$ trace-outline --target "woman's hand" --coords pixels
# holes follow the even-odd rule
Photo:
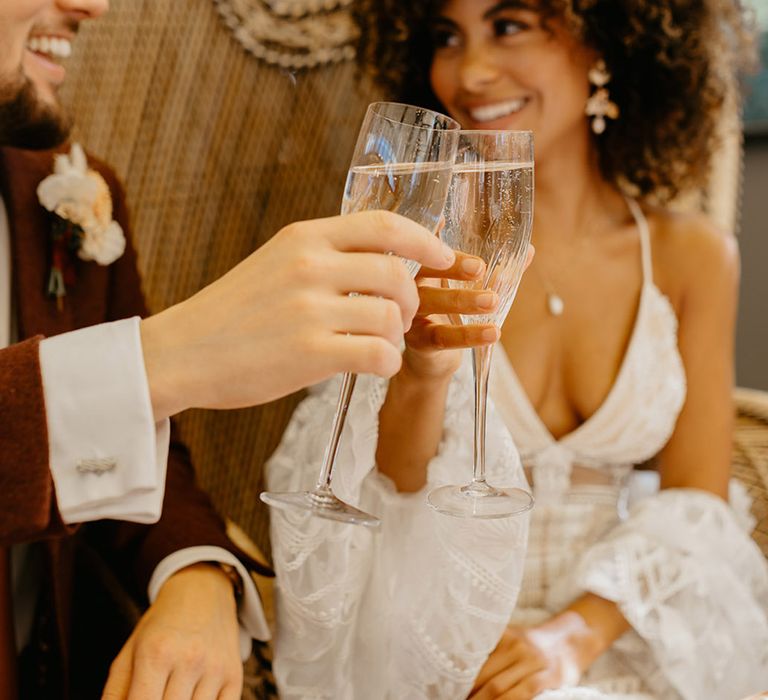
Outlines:
[[[103,695],[104,700],[237,700],[242,694],[243,669],[239,649],[239,628],[235,598],[231,580],[218,567],[208,564],[199,564],[182,569],[167,580],[155,601],[141,619],[133,633],[113,663]]]
[[[528,700],[545,690],[576,685],[582,675],[601,654],[630,627],[615,603],[590,593],[585,593],[570,604],[566,609],[539,625],[529,627],[509,626],[480,672],[470,695],[471,700]]]
[[[492,324],[461,325],[458,315],[485,315],[495,311],[500,301],[496,293],[487,289],[448,289],[447,279],[475,283],[481,280],[485,272],[485,265],[480,258],[457,252],[455,263],[447,270],[434,270],[422,268],[417,278],[420,301],[419,308],[410,330],[405,334],[406,348],[403,358],[403,369],[410,377],[430,381],[448,378],[457,370],[461,362],[461,349],[489,345],[496,342],[500,335],[500,329]],[[532,261],[534,250],[530,245],[526,266]]]
[[[509,626],[501,640],[482,668],[469,697],[473,700],[530,700],[544,690],[561,688],[578,684],[583,668],[583,658],[590,655],[582,648],[582,642],[587,645],[583,619],[577,620],[575,613],[566,613],[557,616],[538,626],[526,627]]]
[[[499,329],[491,324],[463,325],[459,323],[458,315],[478,315],[492,313],[498,305],[498,296],[490,290],[478,289],[449,289],[446,280],[476,282],[481,279],[485,271],[485,264],[480,258],[457,252],[455,264],[447,270],[437,271],[423,267],[417,277],[419,296],[419,307],[410,330],[405,334],[406,348],[403,358],[403,368],[413,378],[430,380],[449,377],[457,370],[461,360],[460,349],[491,344],[499,338]]]
[[[492,324],[461,325],[454,321],[456,314],[479,315],[492,313],[498,306],[499,300],[496,294],[482,289],[448,289],[446,283],[448,279],[476,283],[483,278],[485,267],[482,259],[457,252],[455,261],[448,270],[422,269],[418,278],[419,306],[411,328],[405,335],[406,347],[402,360],[402,368],[390,381],[384,403],[379,413],[379,437],[376,454],[377,470],[391,479],[399,492],[415,492],[424,487],[427,477],[427,466],[436,453],[442,436],[446,397],[452,376],[461,363],[461,348],[485,345],[497,342],[500,330]],[[534,253],[531,246],[526,264],[530,263]]]

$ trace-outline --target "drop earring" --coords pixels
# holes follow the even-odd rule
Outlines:
[[[588,74],[589,82],[595,89],[592,95],[588,98],[585,109],[586,116],[592,117],[591,126],[593,133],[600,135],[605,131],[607,118],[616,120],[619,116],[619,108],[610,98],[610,94],[607,86],[612,77],[606,66],[605,61],[600,58],[590,70]]]

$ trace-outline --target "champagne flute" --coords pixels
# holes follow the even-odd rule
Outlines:
[[[347,214],[367,210],[388,210],[408,217],[432,231],[436,230],[442,214],[451,180],[458,139],[459,124],[452,119],[435,111],[398,103],[378,102],[369,106],[360,130],[345,186],[341,214]],[[307,510],[318,516],[337,521],[374,527],[380,524],[379,519],[339,500],[331,489],[333,469],[356,378],[356,374],[346,373],[343,379],[332,428],[319,477],[313,490],[300,492],[265,492],[260,495],[262,501],[274,507]],[[415,261],[403,260],[414,277],[420,267]]]
[[[461,323],[502,325],[514,299],[524,268],[531,236],[533,208],[533,137],[530,131],[461,131],[454,171],[445,212],[445,225],[441,233],[443,240],[453,248],[482,258],[487,266],[484,280],[476,282],[448,281],[452,287],[493,289],[499,296],[499,305],[495,313],[461,316]],[[436,511],[453,516],[486,519],[508,517],[525,512],[533,506],[533,499],[528,492],[515,488],[496,488],[486,482],[485,447],[487,394],[493,346],[472,349],[475,392],[473,470],[472,482],[463,486],[441,486],[428,493],[428,502]]]

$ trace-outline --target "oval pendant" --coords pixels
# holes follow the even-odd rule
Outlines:
[[[547,301],[548,309],[551,315],[556,316],[561,316],[564,310],[564,303],[561,297],[554,293],[549,293],[547,296]]]

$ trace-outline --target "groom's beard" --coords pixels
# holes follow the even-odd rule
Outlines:
[[[26,77],[20,76],[14,80],[0,77],[0,145],[36,150],[41,150],[56,147],[65,141],[69,134],[71,126],[61,107],[48,104],[38,96],[34,84]]]

